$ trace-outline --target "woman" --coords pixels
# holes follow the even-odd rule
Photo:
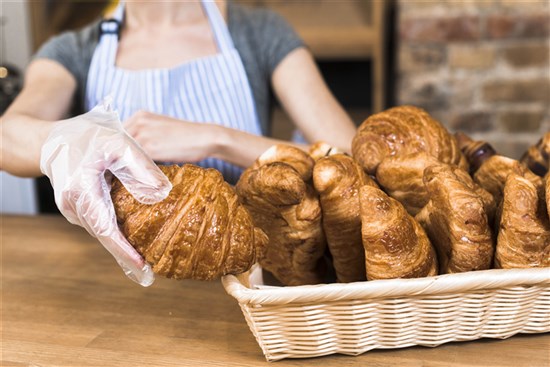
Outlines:
[[[132,173],[142,171],[136,165],[148,166],[148,157],[158,162],[191,162],[219,169],[228,181],[235,183],[243,167],[250,165],[257,156],[278,141],[268,137],[269,86],[308,142],[323,140],[348,151],[356,128],[326,87],[311,55],[301,41],[281,18],[265,10],[253,10],[223,1],[210,2],[204,0],[191,2],[128,2],[118,6],[110,20],[96,23],[76,33],[67,33],[51,40],[38,53],[28,68],[24,88],[2,118],[2,169],[19,176],[38,176],[43,172],[49,177],[56,192],[56,204],[70,221],[84,226],[105,245],[97,233],[110,234],[116,229],[105,230],[105,221],[93,220],[75,204],[77,191],[96,193],[88,198],[86,208],[101,208],[94,217],[107,215],[112,225],[112,207],[99,181],[91,189],[89,184],[67,190],[66,185],[56,185],[55,171],[64,183],[84,181],[80,169],[64,173],[50,156],[58,143],[71,148],[71,152],[58,159],[75,159],[75,152],[94,148],[94,141],[77,139],[78,133],[66,134],[67,129],[75,125],[67,122],[51,123],[66,117],[73,107],[80,113],[91,109],[109,95],[124,124],[125,129],[143,149],[147,156],[134,149],[137,158],[126,165]],[[121,144],[97,147],[95,151],[112,150],[110,159],[92,154],[94,167],[101,173],[115,160],[119,165],[126,159],[120,146],[134,146],[122,131],[110,137]],[[125,246],[127,256],[135,260],[135,254],[121,238],[112,247]],[[104,127],[87,123],[86,136],[99,136],[94,129]],[[165,195],[166,181],[148,181],[152,187],[162,187]],[[83,154],[74,167],[88,163],[91,155]],[[131,273],[140,278],[135,266]],[[119,260],[122,264],[133,262],[126,259]]]

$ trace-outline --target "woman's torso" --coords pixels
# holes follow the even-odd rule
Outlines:
[[[262,135],[251,89],[246,72],[239,54],[235,47],[221,10],[216,3],[203,0],[199,2],[165,4],[162,8],[146,3],[120,4],[112,16],[100,24],[101,34],[91,61],[86,90],[86,110],[91,109],[108,97],[124,122],[140,110],[182,121],[197,123],[211,123],[255,135]],[[235,184],[243,169],[223,160],[210,157],[200,161],[158,162],[166,164],[179,163],[192,163],[208,168],[214,168],[221,172],[227,181]],[[151,121],[149,129],[159,129],[158,125]]]
[[[277,65],[285,56],[293,50],[304,45],[302,41],[284,19],[272,12],[262,9],[255,9],[228,2],[227,9],[227,18],[228,28],[236,48],[241,56],[252,91],[263,135],[269,134],[270,87],[269,82],[270,76]],[[83,113],[87,77],[93,53],[98,42],[99,30],[99,20],[81,30],[66,32],[51,39],[34,55],[34,59],[41,58],[47,58],[59,62],[75,77],[77,84],[72,113],[74,115]]]

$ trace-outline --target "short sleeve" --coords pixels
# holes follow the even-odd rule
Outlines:
[[[93,54],[98,42],[99,19],[91,24],[79,30],[65,32],[51,38],[45,43],[40,48],[33,57],[33,60],[43,58],[49,59],[57,62],[64,66],[69,72],[75,76],[80,86],[83,86],[86,79]]]
[[[260,53],[265,64],[271,75],[279,63],[291,52],[296,49],[305,45],[303,41],[287,21],[280,15],[272,11],[266,10],[258,11],[257,16],[253,18],[254,27],[257,31],[258,39],[256,44],[260,47]]]
[[[77,80],[81,80],[80,72],[82,68],[79,61],[79,57],[82,53],[79,49],[76,34],[73,32],[66,32],[51,38],[43,44],[33,57],[33,60],[40,59],[49,59],[58,62],[68,70]]]
[[[39,50],[33,56],[32,60],[41,59],[49,59],[58,62],[68,70],[75,78],[77,82],[77,92],[75,96],[74,107],[75,113],[84,113],[84,100],[86,87],[87,77],[93,54],[98,42],[98,29],[99,20],[78,31],[69,31],[53,37],[41,46]]]

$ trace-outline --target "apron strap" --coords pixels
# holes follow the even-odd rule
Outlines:
[[[118,41],[120,37],[121,26],[124,16],[124,3],[122,0],[116,8],[112,18],[104,20],[100,23],[99,43],[107,43],[106,48],[108,50],[102,61],[114,66],[116,59],[116,55],[118,47]],[[226,54],[234,49],[234,44],[226,23],[221,14],[215,2],[207,0],[202,0],[201,3],[212,28],[215,40],[221,53]]]
[[[99,37],[100,41],[103,36],[104,35],[116,35],[118,40],[120,37],[120,22],[113,18],[109,18],[111,19],[105,19],[100,22]]]
[[[124,1],[120,1],[113,14],[113,18],[122,23],[122,22],[124,18]]]
[[[202,0],[202,5],[204,10],[211,25],[214,34],[215,40],[221,53],[227,53],[234,49],[234,45],[226,23],[217,6],[215,2],[211,0]]]
[[[100,22],[99,29],[99,46],[102,45],[101,62],[104,65],[115,65],[117,51],[118,49],[118,43],[120,36],[121,26],[124,14],[124,3],[121,1],[113,14],[113,18],[106,19]]]

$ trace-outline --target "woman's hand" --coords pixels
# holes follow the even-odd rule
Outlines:
[[[98,106],[86,114],[55,123],[41,150],[40,165],[41,171],[50,179],[55,195],[56,204],[63,215],[72,223],[82,226],[93,236],[112,254],[128,276],[133,280],[144,286],[150,285],[154,279],[152,269],[124,237],[119,228],[110,195],[110,174],[106,175],[107,171],[116,176],[136,199],[142,203],[151,204],[165,199],[172,187],[170,182],[153,162],[123,130],[117,114],[103,106]]]
[[[156,161],[167,162],[197,162],[211,156],[214,156],[216,152],[216,135],[222,127],[213,124],[203,123],[195,123],[160,115],[144,111],[138,111],[123,123],[128,134],[132,136],[151,158]]]
[[[153,160],[161,162],[197,162],[206,158],[217,158],[244,168],[250,166],[258,156],[274,144],[285,143],[291,143],[255,135],[235,129],[209,123],[195,123],[143,111],[138,111],[123,123],[128,134],[132,136]]]

